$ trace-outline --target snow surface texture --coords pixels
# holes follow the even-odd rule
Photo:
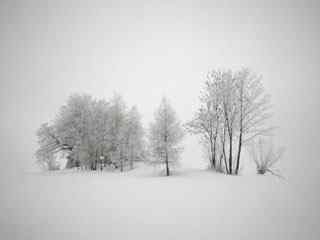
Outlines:
[[[310,207],[316,204],[309,200],[301,201],[302,192],[293,185],[276,177],[270,175],[266,176],[249,175],[243,176],[227,176],[206,170],[186,170],[175,171],[173,176],[166,177],[159,174],[159,169],[154,169],[150,167],[141,167],[129,172],[99,172],[63,171],[39,173],[28,173],[16,182],[15,187],[7,190],[1,198],[0,239],[31,239],[35,240],[58,239],[75,240],[86,239],[218,239],[316,239],[319,234],[319,213]]]

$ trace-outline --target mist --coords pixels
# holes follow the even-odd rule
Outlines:
[[[15,182],[24,174],[37,170],[34,154],[38,146],[35,133],[41,123],[51,121],[72,93],[86,93],[98,98],[108,99],[115,93],[121,94],[128,105],[136,105],[142,116],[143,124],[147,128],[163,96],[167,96],[182,122],[190,121],[199,104],[199,94],[207,73],[210,69],[236,69],[246,67],[263,76],[263,83],[272,100],[273,108],[272,124],[277,127],[274,138],[277,143],[287,148],[280,167],[291,186],[297,189],[297,207],[307,206],[303,213],[319,212],[319,169],[320,96],[319,68],[320,56],[319,13],[320,5],[317,1],[235,1],[137,1],[1,1],[0,6],[1,53],[0,58],[0,97],[1,115],[0,122],[2,167],[0,171],[2,192],[15,187]],[[186,136],[181,162],[183,166],[193,168],[205,168],[205,161],[198,137]]]

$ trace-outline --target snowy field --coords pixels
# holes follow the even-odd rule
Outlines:
[[[15,181],[11,188],[4,191],[1,198],[0,213],[1,239],[30,239],[34,240],[59,239],[74,240],[88,239],[220,239],[318,239],[319,233],[319,214],[314,207],[319,203],[317,199],[307,197],[308,192],[304,191],[298,184],[272,176],[247,175],[243,176],[226,176],[206,170],[196,170],[188,169],[176,171],[172,177],[165,177],[158,174],[158,170],[146,167],[123,173],[113,172],[82,172],[70,171],[35,173],[26,173]]]

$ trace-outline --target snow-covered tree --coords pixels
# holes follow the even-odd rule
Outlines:
[[[169,176],[170,174],[170,165],[176,163],[178,159],[181,150],[180,144],[183,137],[183,130],[180,123],[177,119],[175,112],[168,102],[166,98],[163,98],[159,107],[155,113],[155,121],[151,124],[150,129],[149,138],[150,148],[153,159],[153,163],[160,164],[164,164],[166,169],[166,175]]]
[[[141,118],[139,113],[136,107],[132,107],[130,111],[127,113],[124,130],[125,134],[125,140],[126,158],[128,159],[130,166],[131,169],[133,169],[135,160],[136,161],[143,160],[145,151],[144,148],[144,138],[143,140],[144,133],[143,128],[141,122]]]
[[[201,135],[203,144],[210,149],[208,149],[210,160],[210,167],[222,171],[224,165],[226,173],[229,173],[232,168],[232,150],[235,128],[236,105],[235,101],[234,88],[235,82],[232,76],[232,71],[212,71],[207,75],[207,79],[201,93],[200,99],[201,105],[193,120],[187,124],[187,128],[191,133]]]
[[[223,116],[224,116],[223,123],[224,134],[226,138],[224,140],[224,150],[228,149],[227,152],[228,159],[226,159],[228,166],[228,173],[233,175],[233,157],[234,147],[233,149],[234,144],[237,124],[236,121],[238,110],[237,106],[238,106],[235,92],[236,90],[236,80],[233,75],[233,72],[229,70],[230,71],[219,71],[215,73],[219,82],[219,88],[222,95],[222,103],[221,101]]]
[[[225,71],[212,71],[208,74],[208,78],[201,94],[201,105],[193,120],[187,124],[188,129],[193,133],[201,135],[205,145],[209,147],[211,167],[223,172],[223,165],[226,173],[231,174],[238,174],[240,165],[241,152],[244,142],[248,141],[260,135],[267,133],[271,129],[266,127],[266,121],[269,117],[269,97],[265,93],[260,80],[261,78],[251,72],[247,69],[242,69],[239,71],[234,71],[229,70]]]
[[[120,167],[120,171],[123,171],[125,162],[125,124],[126,110],[126,106],[121,96],[119,95],[113,95],[115,96],[111,99],[110,108],[110,132],[111,156],[111,160],[115,165]]]
[[[217,152],[218,138],[219,130],[221,126],[222,113],[221,108],[221,94],[217,85],[217,81],[211,81],[212,77],[212,73],[208,75],[208,79],[205,83],[204,88],[201,93],[200,100],[201,104],[199,109],[196,113],[193,120],[186,124],[187,130],[193,134],[197,134],[201,135],[203,145],[208,149],[210,165],[211,168],[217,168]]]
[[[94,101],[93,105],[92,118],[89,128],[90,130],[90,141],[92,144],[92,150],[94,153],[94,160],[93,169],[97,171],[98,162],[100,162],[101,167],[104,162],[99,158],[102,156],[107,156],[110,148],[110,129],[109,124],[110,120],[109,105],[105,100],[101,100],[97,101]]]
[[[247,69],[243,69],[235,74],[236,83],[237,111],[237,132],[238,134],[237,139],[238,143],[236,163],[235,174],[238,174],[240,163],[240,156],[243,143],[252,140],[258,136],[261,136],[269,133],[271,129],[270,127],[267,127],[267,121],[270,117],[270,96],[266,94],[261,81],[261,77],[254,74]]]
[[[48,123],[43,123],[40,127],[37,132],[37,133],[39,148],[36,152],[37,161],[42,167],[47,169],[50,170],[54,170],[57,168],[56,163],[54,160],[54,151],[60,147],[61,146],[61,142],[56,133],[54,127],[49,125]]]
[[[90,128],[92,121],[92,109],[94,101],[91,96],[87,95],[77,95],[79,94],[70,96],[66,104],[62,106],[59,113],[54,121],[54,125],[57,131],[57,134],[63,143],[67,144],[73,148],[73,154],[76,162],[80,162],[82,166],[84,166],[87,168],[92,167],[94,163],[92,157],[93,153],[92,144],[92,139],[90,135]]]
[[[70,96],[66,104],[62,106],[58,114],[51,125],[45,124],[41,126],[37,133],[40,147],[37,152],[38,162],[44,164],[53,166],[53,152],[57,149],[61,147],[71,150],[68,167],[79,166],[96,171],[100,162],[100,169],[106,164],[112,164],[117,167],[122,171],[126,162],[130,162],[131,167],[133,167],[133,162],[142,158],[143,154],[143,130],[140,119],[139,113],[135,107],[129,112],[126,111],[125,103],[119,95],[115,95],[110,102],[103,100],[97,100],[88,95],[82,95],[77,94]]]

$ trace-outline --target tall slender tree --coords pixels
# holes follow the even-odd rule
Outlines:
[[[243,143],[253,139],[258,136],[264,135],[270,132],[271,128],[266,126],[267,120],[271,117],[270,110],[270,96],[266,94],[261,81],[261,77],[251,72],[247,69],[243,69],[236,73],[235,77],[237,81],[236,85],[236,89],[235,93],[237,98],[237,102],[238,114],[237,118],[238,126],[238,149],[237,153],[235,174],[238,174],[240,163],[240,159]]]
[[[126,143],[125,134],[125,122],[126,110],[126,106],[121,96],[119,95],[114,95],[114,96],[111,101],[110,115],[111,119],[110,124],[110,129],[111,139],[110,137],[112,147],[111,150],[111,156],[112,160],[116,165],[120,167],[120,169],[121,173],[124,169],[125,159],[125,147]]]
[[[167,98],[163,98],[159,107],[155,113],[155,121],[151,124],[150,129],[149,139],[151,151],[153,158],[153,162],[157,164],[161,164],[165,165],[166,175],[169,176],[170,174],[170,165],[175,164],[177,161],[181,150],[180,144],[183,137],[183,130],[180,123],[177,119],[175,112],[168,102]]]
[[[124,132],[125,136],[125,143],[126,157],[129,161],[130,167],[132,170],[134,167],[134,162],[143,159],[144,152],[145,152],[143,148],[144,148],[143,144],[144,140],[143,138],[144,134],[143,128],[141,122],[141,118],[139,113],[137,109],[134,105],[131,109],[127,114],[126,119]]]

